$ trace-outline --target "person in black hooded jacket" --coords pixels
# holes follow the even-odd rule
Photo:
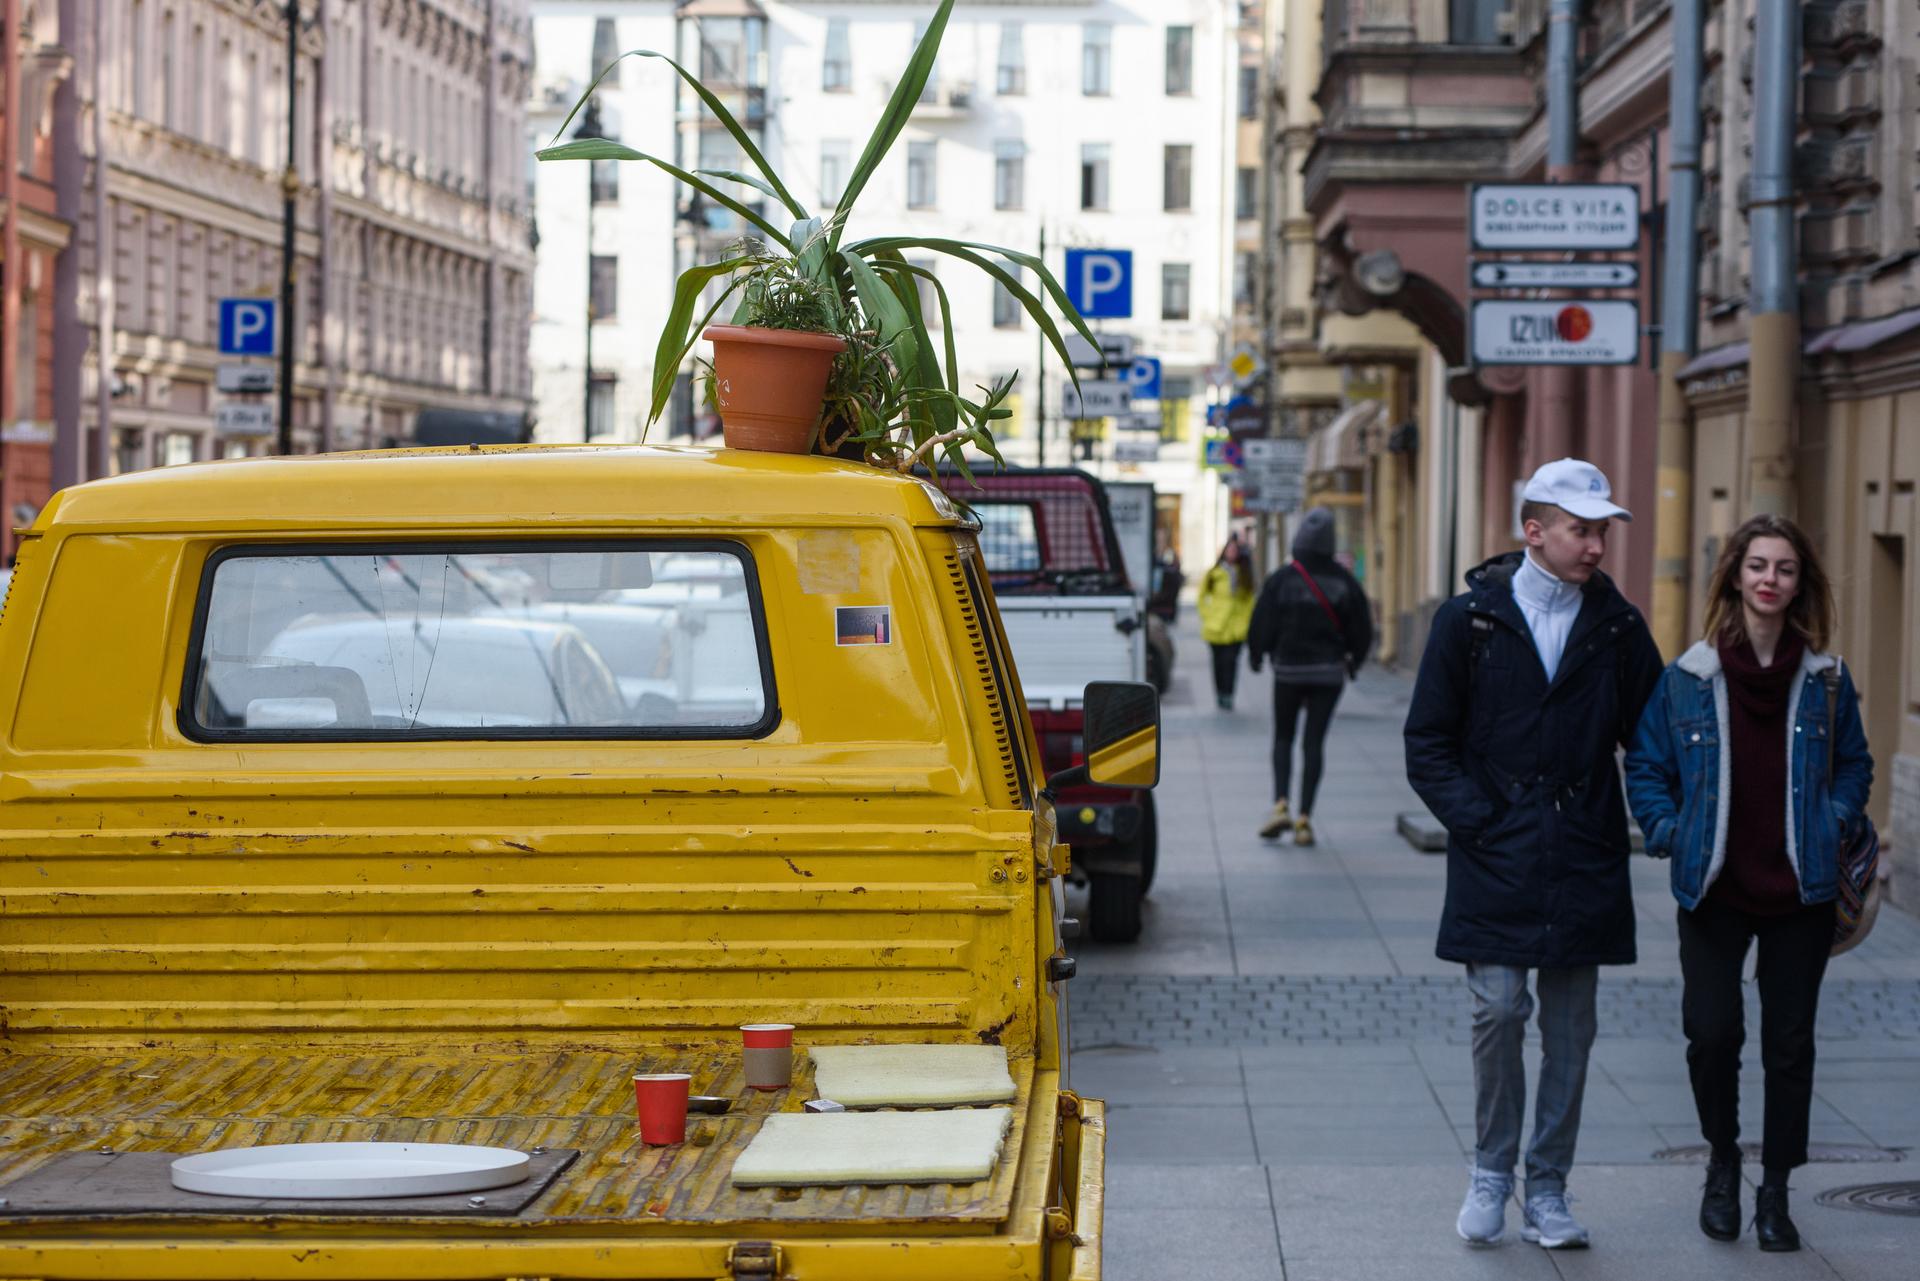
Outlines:
[[[1591,464],[1567,458],[1541,466],[1523,490],[1522,520],[1528,548],[1493,558],[1467,574],[1468,591],[1445,602],[1435,616],[1404,729],[1407,779],[1448,833],[1446,889],[1437,956],[1464,964],[1473,1004],[1472,1042],[1477,1134],[1474,1167],[1456,1231],[1472,1244],[1499,1240],[1522,1135],[1526,1097],[1523,1043],[1535,999],[1528,989],[1529,970],[1538,994],[1542,1049],[1533,1134],[1526,1152],[1525,1236],[1547,1248],[1585,1246],[1589,1235],[1566,1209],[1565,1185],[1578,1134],[1588,1056],[1595,1035],[1597,967],[1636,960],[1629,838],[1617,750],[1629,743],[1663,666],[1643,617],[1599,569],[1610,521],[1632,518],[1612,501],[1605,476]]]
[[[1334,559],[1335,533],[1332,512],[1317,506],[1305,515],[1292,543],[1293,560],[1268,578],[1255,605],[1247,636],[1249,663],[1255,673],[1270,655],[1274,670],[1273,774],[1275,802],[1260,836],[1276,839],[1292,824],[1296,845],[1314,844],[1311,815],[1324,765],[1324,742],[1343,687],[1365,659],[1373,640],[1371,607],[1358,581]],[[1290,788],[1296,724],[1303,710],[1306,716],[1299,808],[1290,814]]]

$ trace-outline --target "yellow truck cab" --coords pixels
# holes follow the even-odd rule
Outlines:
[[[1099,1275],[1105,1110],[1065,1088],[1059,882],[1065,869],[1028,716],[968,517],[923,480],[832,460],[692,449],[531,446],[232,461],[147,472],[63,491],[24,536],[0,631],[0,1278],[1091,1278]],[[1005,1046],[1017,1090],[1012,1131],[990,1178],[977,1183],[793,1189],[734,1188],[728,1172],[762,1120],[815,1097],[806,1054],[783,1092],[743,1088],[737,1027],[757,1020],[795,1023],[797,1045],[913,1042]],[[344,1210],[250,1202],[180,1207],[142,1189],[171,1153],[336,1139],[491,1144],[550,1155],[564,1167],[525,1208]],[[689,1071],[693,1093],[733,1097],[728,1115],[692,1117],[683,1145],[645,1147],[633,1123],[635,1073]],[[1156,773],[1154,737],[1133,724],[1121,754]]]

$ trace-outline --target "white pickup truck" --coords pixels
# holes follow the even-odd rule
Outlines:
[[[938,480],[952,497],[969,507],[980,523],[978,538],[1049,775],[1081,761],[1081,694],[1089,680],[1146,680],[1146,639],[1142,598],[1131,581],[1101,481],[1079,469],[1022,469],[967,478],[945,471]],[[1072,879],[1089,887],[1090,934],[1100,941],[1132,942],[1140,934],[1142,901],[1150,888],[1157,860],[1157,826],[1151,792],[1087,786],[1065,789],[1055,802],[1061,839],[1072,847]]]

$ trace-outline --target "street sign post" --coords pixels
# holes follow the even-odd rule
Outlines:
[[[1626,365],[1638,359],[1640,328],[1637,302],[1617,300],[1585,299],[1532,301],[1474,300],[1471,315],[1472,360],[1480,365]]]
[[[1289,513],[1299,510],[1304,502],[1307,441],[1295,439],[1255,438],[1242,441],[1245,507],[1249,511],[1259,513]]]
[[[257,298],[224,298],[219,301],[219,350],[222,355],[271,356],[276,352],[276,319],[277,305],[274,300]]]
[[[1077,368],[1098,368],[1105,366],[1116,370],[1123,369],[1133,358],[1134,339],[1131,335],[1096,333],[1097,347],[1078,334],[1070,332],[1064,335],[1064,345],[1071,364]]]
[[[1128,383],[1132,396],[1137,399],[1158,401],[1161,397],[1162,377],[1162,363],[1157,357],[1135,357],[1121,373],[1122,380]]]
[[[1630,249],[1638,244],[1641,232],[1638,187],[1626,184],[1573,184],[1525,183],[1517,184],[1473,184],[1469,189],[1471,247],[1482,250],[1547,250],[1590,251]]]
[[[216,367],[216,387],[219,392],[245,394],[271,393],[275,386],[275,371],[271,365],[222,364]]]
[[[1074,307],[1086,319],[1123,319],[1132,317],[1132,251],[1117,249],[1068,249],[1066,253],[1067,293]]]
[[[1077,392],[1071,382],[1062,385],[1061,415],[1069,419],[1084,419],[1110,417],[1126,413],[1129,407],[1129,386],[1125,381],[1115,379],[1101,380],[1082,379]]]
[[[1537,262],[1481,262],[1473,265],[1472,285],[1482,288],[1628,288],[1639,284],[1638,265],[1621,262],[1557,263]]]
[[[228,402],[215,407],[215,426],[217,434],[227,437],[260,437],[273,435],[275,427],[273,407],[266,402]]]

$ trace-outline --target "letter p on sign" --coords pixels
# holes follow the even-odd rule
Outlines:
[[[1066,254],[1067,288],[1069,299],[1085,319],[1119,319],[1132,317],[1132,253],[1128,250],[1102,249],[1069,249]]]
[[[219,309],[220,352],[225,355],[272,356],[276,349],[276,304],[273,300],[250,298],[228,298],[220,300]]]

